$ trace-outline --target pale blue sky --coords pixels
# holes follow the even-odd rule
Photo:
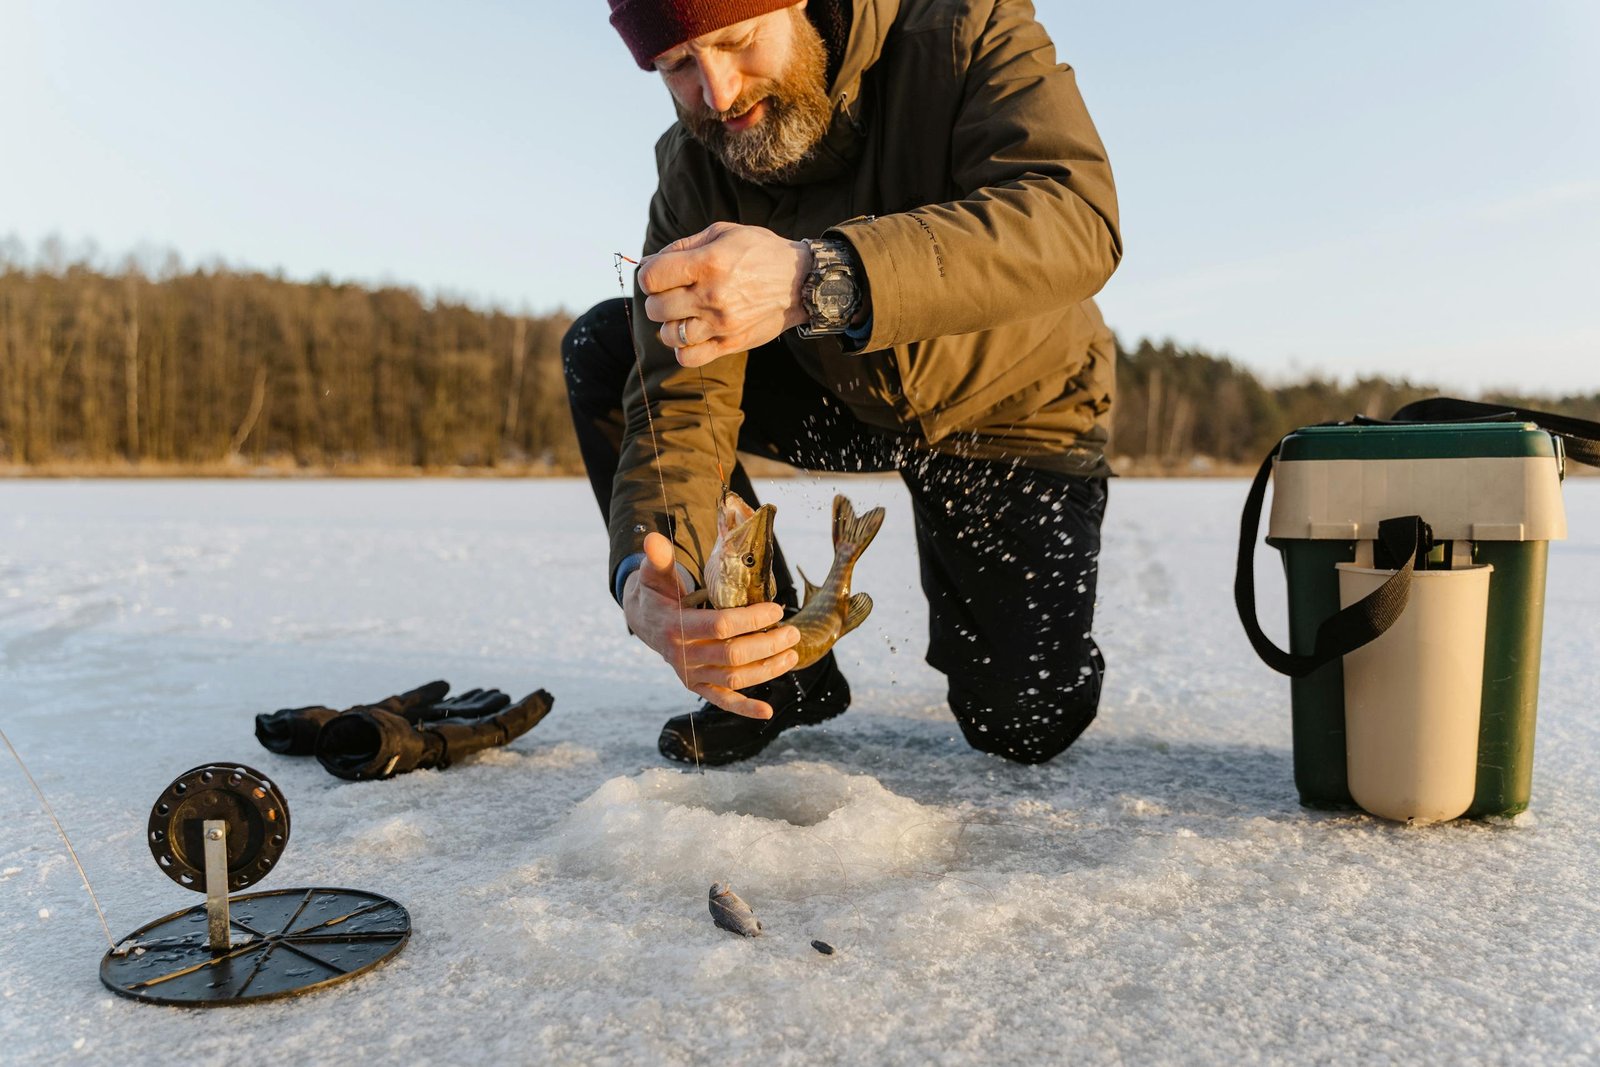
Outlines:
[[[1377,369],[1458,387],[1600,390],[1600,1],[1395,0],[1089,4],[1039,0],[1037,9],[1078,78],[1117,171],[1128,256],[1101,298],[1109,320],[1125,339],[1161,335],[1229,354],[1277,379],[1313,369],[1345,376]],[[634,68],[598,0],[472,2],[0,0],[0,235],[96,242],[107,256],[145,244],[287,273],[392,280],[519,309],[581,308],[616,291],[608,253],[637,248],[654,179],[650,148],[672,113],[660,81]]]

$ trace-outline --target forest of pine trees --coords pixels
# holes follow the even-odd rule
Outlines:
[[[0,468],[73,472],[217,473],[270,467],[365,473],[439,470],[574,473],[580,470],[563,388],[559,345],[569,320],[562,315],[515,315],[422,296],[412,290],[315,280],[307,283],[233,269],[143,268],[131,262],[114,272],[49,254],[25,264],[14,248],[0,248]],[[1347,385],[1320,379],[1269,387],[1241,365],[1197,351],[1143,341],[1120,352],[1112,450],[1125,472],[1228,469],[1255,464],[1277,438],[1294,427],[1358,413],[1381,416],[1436,389],[1369,378]],[[1600,419],[1600,395],[1562,398],[1493,397]]]

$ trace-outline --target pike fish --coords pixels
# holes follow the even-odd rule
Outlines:
[[[762,924],[745,901],[732,891],[731,886],[725,886],[720,883],[712,883],[709,896],[709,910],[717,927],[747,937],[758,937],[763,931]]]
[[[805,593],[800,610],[776,625],[794,625],[802,635],[795,649],[799,658],[795,670],[807,667],[821,659],[841,637],[858,627],[871,611],[873,602],[866,593],[851,594],[850,584],[854,566],[881,527],[885,510],[879,506],[858,517],[851,502],[842,495],[835,495],[832,512],[834,558],[825,582],[817,587],[801,572]],[[685,605],[731,608],[770,601],[777,595],[773,572],[773,527],[776,509],[771,503],[753,509],[732,490],[725,490],[718,506],[716,539],[705,567],[706,587],[685,599]]]

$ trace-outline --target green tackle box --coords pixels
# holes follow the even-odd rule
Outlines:
[[[1274,488],[1267,542],[1281,553],[1288,589],[1290,651],[1310,655],[1321,623],[1340,610],[1339,563],[1371,568],[1378,523],[1394,516],[1419,515],[1432,529],[1435,544],[1426,566],[1447,569],[1490,565],[1479,716],[1476,782],[1467,817],[1504,816],[1523,811],[1529,804],[1539,678],[1548,543],[1567,535],[1561,488],[1565,462],[1560,440],[1530,422],[1503,421],[1470,423],[1355,424],[1308,427],[1283,439],[1272,477]],[[1338,659],[1292,681],[1293,764],[1300,803],[1312,809],[1356,808],[1347,777],[1345,675]]]

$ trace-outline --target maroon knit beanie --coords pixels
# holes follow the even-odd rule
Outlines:
[[[612,11],[610,21],[620,34],[641,69],[651,70],[654,58],[669,49],[707,33],[796,4],[799,0],[609,0]]]

